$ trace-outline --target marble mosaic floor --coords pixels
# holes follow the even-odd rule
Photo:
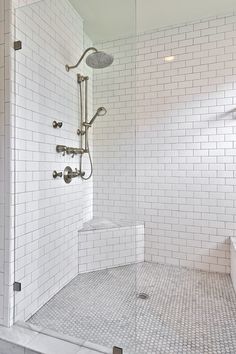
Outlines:
[[[116,346],[124,348],[124,354],[223,354],[236,354],[236,298],[229,275],[208,273],[158,264],[143,263],[136,266],[132,265],[79,275],[37,312],[28,322],[87,340],[108,347]],[[149,298],[145,300],[137,298],[137,293],[144,292],[148,294]]]

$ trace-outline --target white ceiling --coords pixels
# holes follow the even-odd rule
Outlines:
[[[94,42],[105,41],[130,35],[135,33],[135,15],[137,12],[137,32],[143,32],[165,26],[179,24],[211,16],[224,14],[236,9],[236,0],[147,0],[70,0],[73,6],[78,10],[79,14],[84,18],[85,30]],[[135,7],[135,1],[137,4]]]

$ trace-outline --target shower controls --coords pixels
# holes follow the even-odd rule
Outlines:
[[[63,126],[63,122],[52,121],[54,122],[52,124],[53,128],[57,129],[55,128],[61,128]]]
[[[63,174],[62,172],[53,171],[53,177],[55,180],[58,176],[59,177],[61,178]]]
[[[71,157],[73,158],[75,154],[75,149],[71,147],[67,147],[66,149],[66,153],[69,155],[73,155]]]
[[[66,150],[68,148],[64,145],[58,145],[56,146],[56,150],[58,153],[62,153],[63,156],[65,156]]]
[[[80,170],[79,172],[77,168],[76,167],[75,171],[72,170],[70,166],[67,166],[64,171],[64,181],[68,184],[73,180],[71,179],[78,177],[82,175],[84,175],[82,171],[82,174]]]
[[[81,177],[85,176],[85,172],[82,172],[76,168],[75,167],[75,171],[72,170],[70,166],[68,166],[64,169],[64,173],[62,172],[53,171],[53,178],[55,179],[59,177],[60,178],[64,177],[64,181],[68,184],[72,181],[73,178],[80,177],[81,175]]]
[[[80,155],[86,152],[85,151],[83,148],[78,148],[68,147],[66,148],[66,152],[68,155],[72,155],[72,159],[74,156],[75,155],[81,154]]]
[[[66,152],[68,155],[72,155],[73,158],[75,154],[76,155],[81,155],[85,153],[86,152],[85,149],[81,148],[68,147],[64,145],[58,145],[56,146],[56,150],[58,153],[62,153],[62,154],[64,157]]]

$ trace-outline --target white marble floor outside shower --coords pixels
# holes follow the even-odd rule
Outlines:
[[[163,265],[145,263],[137,264],[79,275],[55,296],[33,316],[29,319],[30,323],[66,334],[77,337],[108,347],[118,346],[124,348],[124,353],[133,354],[221,354],[236,354],[236,298],[229,275],[203,272]],[[137,293],[146,292],[150,297],[145,300],[137,298]]]

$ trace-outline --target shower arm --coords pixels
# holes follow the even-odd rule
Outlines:
[[[95,47],[88,47],[90,48],[86,49],[80,58],[77,64],[73,66],[69,66],[68,63],[65,67],[67,72],[68,72],[72,69],[77,68],[84,58],[87,53],[92,50],[95,52],[99,52],[98,51]]]

